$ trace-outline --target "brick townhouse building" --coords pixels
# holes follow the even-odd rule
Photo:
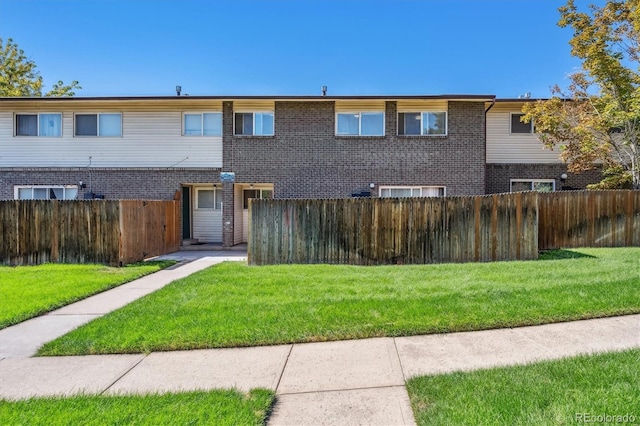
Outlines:
[[[443,95],[439,96],[301,96],[33,98],[0,98],[0,199],[80,199],[98,197],[113,199],[173,199],[177,190],[181,193],[183,238],[234,245],[247,241],[248,221],[247,200],[253,198],[337,198],[357,196],[390,197],[476,195],[525,189],[558,190],[563,186],[580,187],[598,179],[597,173],[560,179],[566,169],[555,151],[544,150],[531,128],[520,124],[518,116],[523,100],[497,100],[491,95]]]

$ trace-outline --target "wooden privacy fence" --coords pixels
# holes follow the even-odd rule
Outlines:
[[[640,191],[632,191],[592,191],[560,192],[540,194],[539,201],[539,246],[540,250],[561,248],[592,247],[640,246]]]
[[[179,250],[180,245],[179,224],[179,201],[102,200],[80,201],[33,200],[0,201],[0,265],[31,265],[49,262],[78,263],[101,263],[113,265],[121,265],[141,260],[145,258]]]
[[[537,192],[473,197],[369,199],[295,200],[269,199],[251,201],[249,206],[250,222],[248,252],[249,264],[256,265],[290,263],[331,263],[369,265],[374,264],[405,263],[418,264],[427,263],[535,259],[538,255],[538,235]]]
[[[430,198],[305,200],[252,200],[250,204],[249,263],[254,265],[286,263],[344,263],[349,264],[424,263],[536,259],[539,250],[584,247],[640,246],[640,191],[573,191],[569,192],[539,193],[531,192],[472,197]]]

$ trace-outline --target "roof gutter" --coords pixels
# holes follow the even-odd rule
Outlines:
[[[467,95],[445,94],[443,95],[337,95],[333,96],[281,95],[241,95],[235,96],[231,95],[217,96],[127,96],[103,96],[81,97],[0,97],[0,103],[7,102],[94,102],[135,101],[139,102],[168,101],[180,102],[211,101],[257,100],[294,101],[316,101],[323,100],[327,101],[346,100],[432,100],[485,101],[496,100],[494,95]]]

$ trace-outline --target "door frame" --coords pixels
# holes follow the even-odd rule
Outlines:
[[[240,183],[234,185],[234,244],[248,243],[248,233],[249,221],[247,209],[244,209],[244,197],[245,191],[250,190],[270,191],[272,198],[274,193],[274,184],[270,183],[257,183],[253,184],[249,183]],[[261,193],[261,199],[263,194]]]

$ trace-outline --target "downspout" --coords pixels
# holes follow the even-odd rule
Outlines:
[[[486,144],[487,128],[487,124],[486,126],[487,120],[487,113],[492,109],[496,102],[496,101],[495,97],[494,97],[490,106],[486,109],[484,113],[485,115],[484,132],[485,134],[485,151],[486,149]]]
[[[92,179],[92,173],[91,169],[92,161],[92,156],[89,156],[89,163],[86,167],[89,173],[89,194],[91,194],[91,198],[93,198]]]
[[[490,106],[485,110],[484,115],[484,143],[485,153],[484,157],[485,171],[485,195],[487,192],[487,181],[486,177],[487,157],[487,114],[494,106],[496,102],[496,100],[495,95]]]

